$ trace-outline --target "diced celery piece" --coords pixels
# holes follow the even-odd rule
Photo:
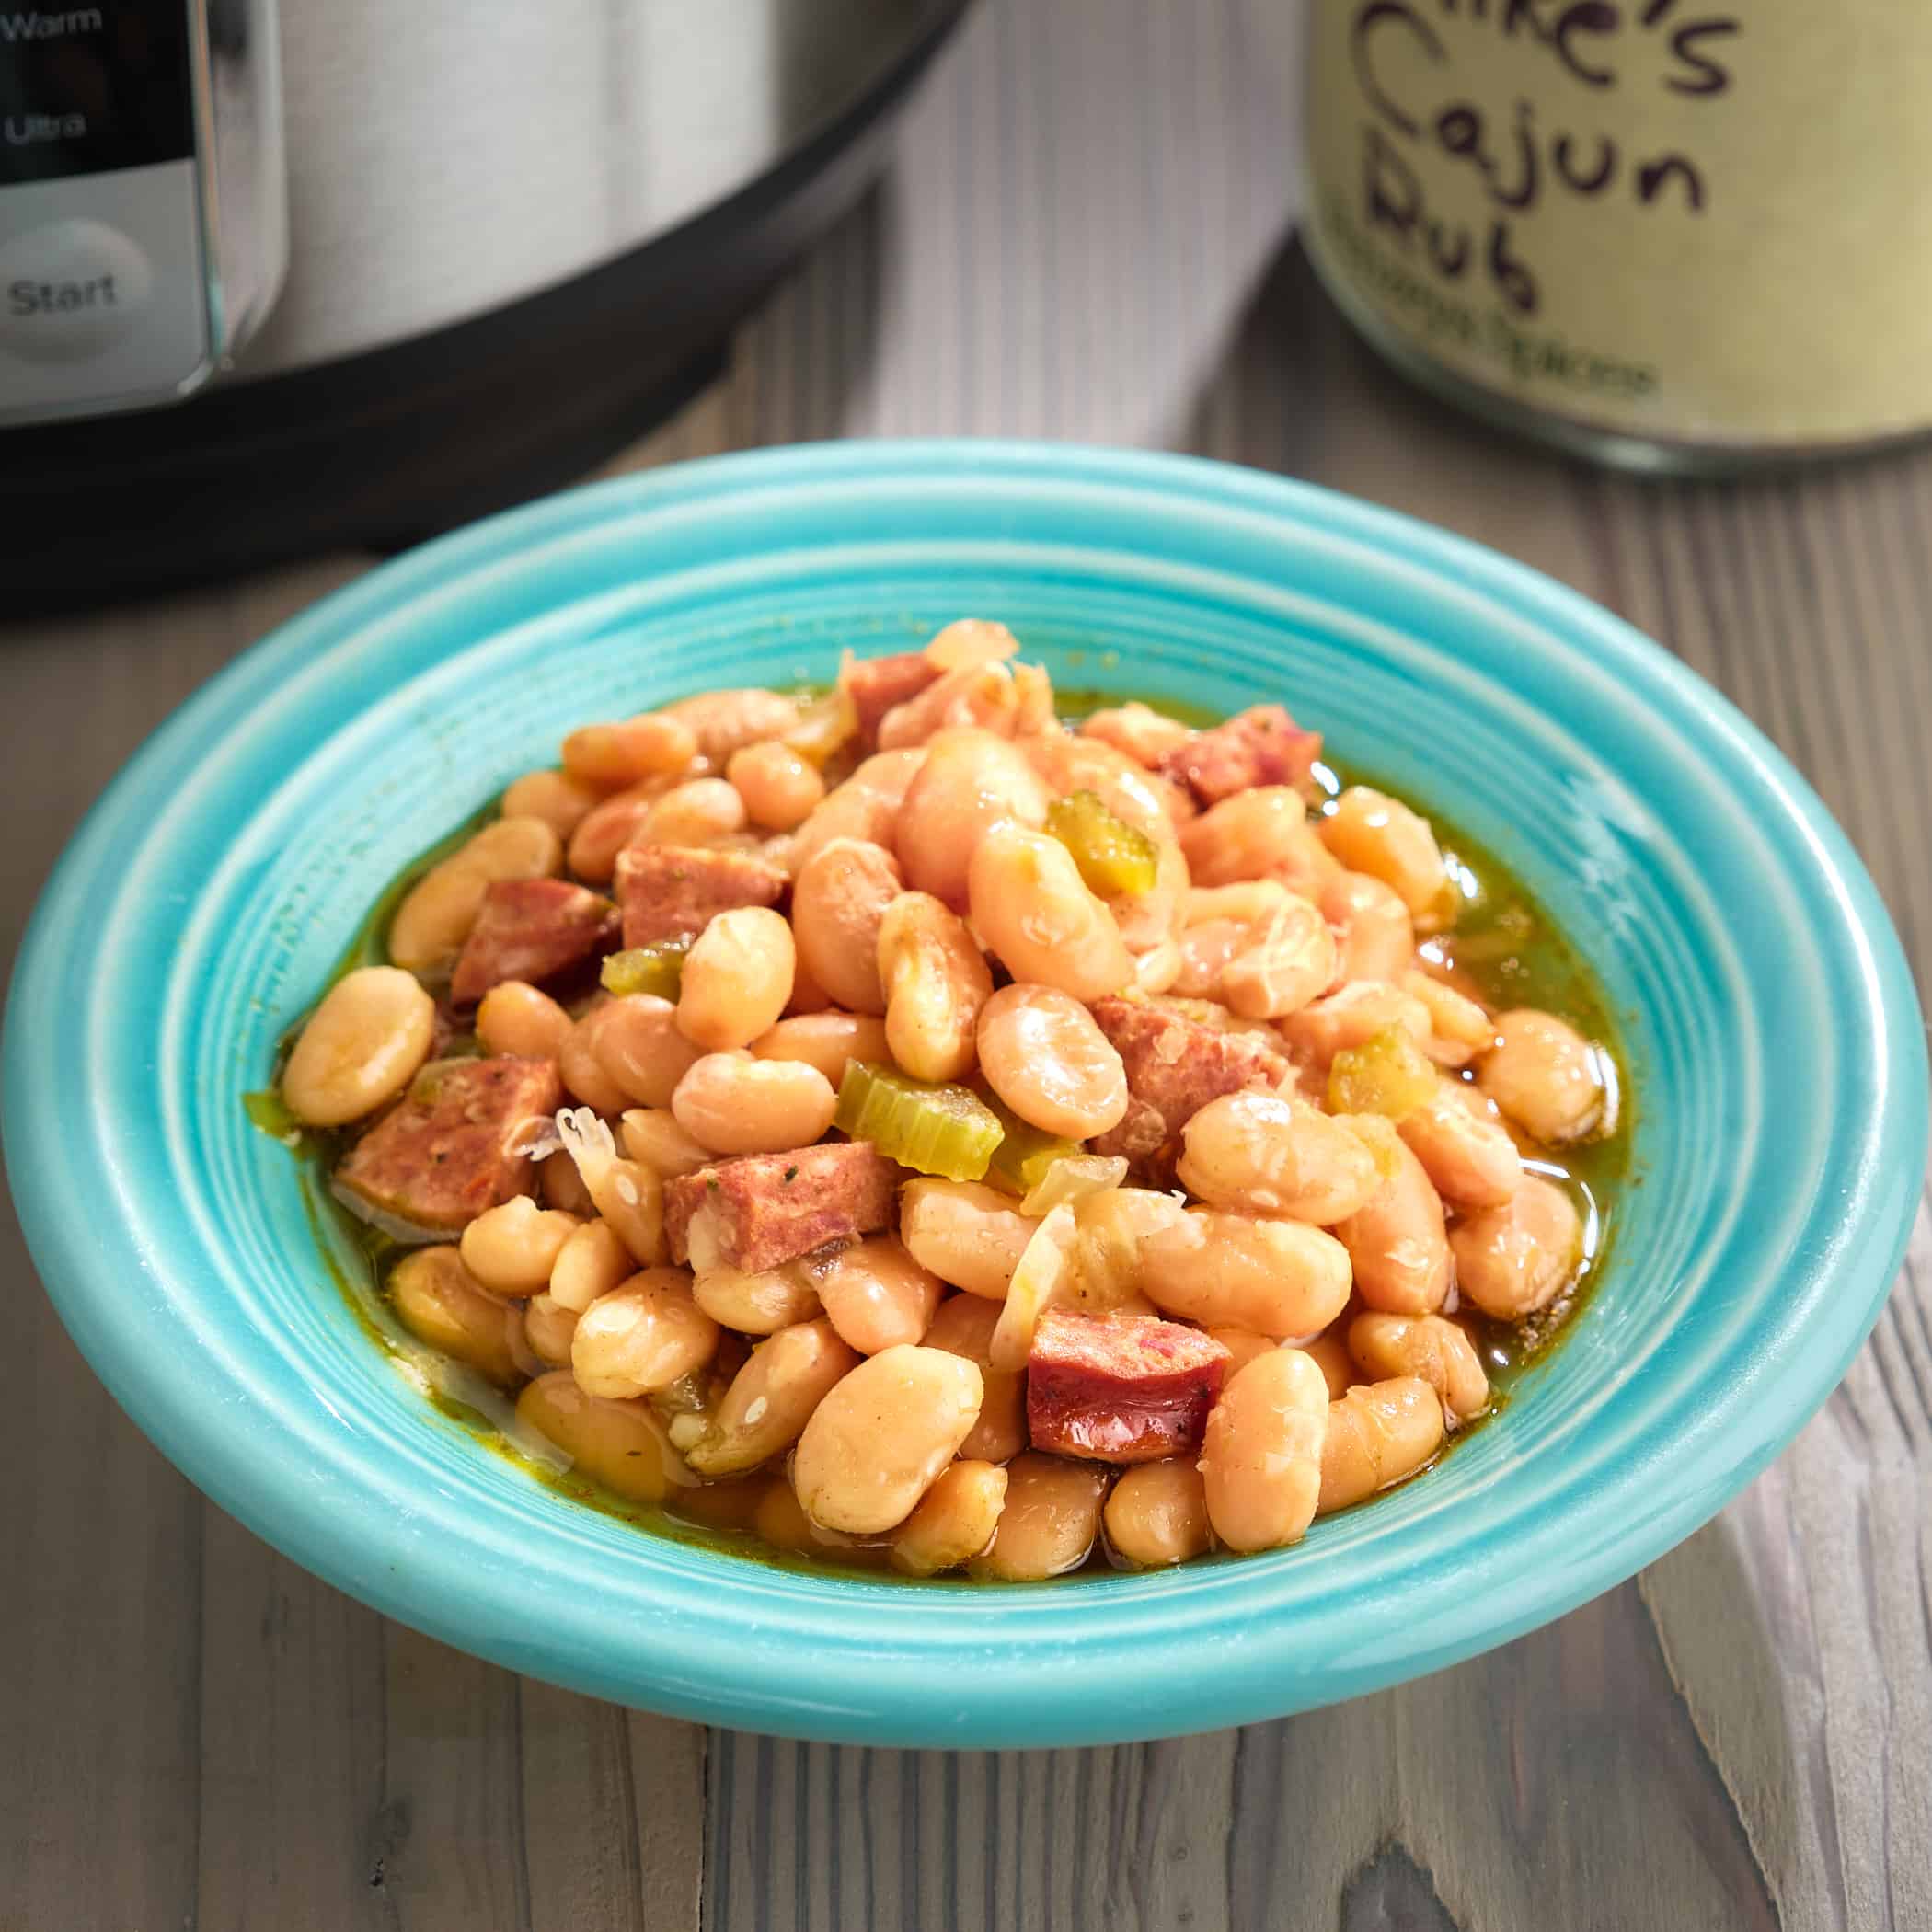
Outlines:
[[[923,1083],[889,1067],[855,1061],[847,1064],[840,1087],[834,1124],[853,1139],[871,1142],[883,1156],[921,1173],[959,1181],[981,1180],[1003,1132],[998,1119],[980,1098],[965,1087]]]
[[[606,957],[602,963],[600,979],[604,989],[617,997],[646,994],[675,1002],[679,996],[683,963],[689,948],[687,941],[665,941],[621,950]]]
[[[1082,1144],[1050,1134],[1023,1121],[995,1097],[985,1101],[1003,1131],[1003,1137],[991,1154],[988,1179],[1024,1197],[1042,1182],[1054,1163],[1082,1152]]]
[[[1095,893],[1107,898],[1143,893],[1156,885],[1159,854],[1153,839],[1113,813],[1097,793],[1080,789],[1049,807],[1045,830],[1068,848],[1085,882]]]
[[[1398,1121],[1435,1094],[1438,1072],[1406,1029],[1394,1025],[1385,1029],[1357,1047],[1339,1052],[1331,1064],[1328,1087],[1328,1107],[1333,1113],[1374,1114]]]

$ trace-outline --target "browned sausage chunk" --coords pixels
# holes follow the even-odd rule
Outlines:
[[[559,976],[615,943],[619,918],[612,902],[584,887],[556,879],[541,878],[492,882],[454,970],[450,997],[458,1007],[474,1004],[500,981],[516,980],[538,985]]]
[[[357,1142],[336,1169],[335,1190],[351,1209],[442,1234],[460,1229],[479,1214],[529,1188],[535,1168],[523,1148],[532,1141],[531,1121],[554,1113],[563,1098],[558,1069],[551,1060],[499,1058],[435,1062],[420,1072],[404,1098]]]
[[[917,696],[941,675],[921,652],[915,651],[878,658],[851,661],[842,673],[841,681],[853,704],[860,739],[868,750],[876,746],[879,725],[888,711]]]
[[[1064,1455],[1122,1464],[1156,1460],[1199,1449],[1231,1354],[1212,1336],[1183,1325],[1140,1315],[1088,1315],[1052,1307],[1038,1323],[1028,1363],[1028,1423],[1032,1447]]]
[[[717,914],[744,906],[775,907],[788,882],[781,868],[756,855],[696,847],[655,846],[627,848],[617,855],[615,885],[623,915],[623,944],[627,948],[695,937]]]
[[[723,1161],[666,1182],[664,1191],[666,1231],[673,1261],[705,1269],[723,1263],[748,1273],[773,1269],[833,1243],[847,1243],[891,1225],[902,1170],[868,1143],[855,1141]]]
[[[1118,996],[1094,1002],[1093,1016],[1123,1061],[1132,1099],[1128,1112],[1117,1128],[1089,1143],[1093,1153],[1125,1156],[1133,1165],[1137,1178],[1156,1185],[1167,1185],[1181,1130],[1196,1111],[1213,1098],[1251,1087],[1272,1087],[1290,1072],[1290,1063],[1253,1035],[1217,1031],[1170,1009]]]
[[[1258,706],[1193,737],[1169,754],[1163,767],[1167,776],[1189,788],[1202,806],[1210,806],[1238,792],[1258,786],[1300,784],[1321,753],[1322,734],[1299,729],[1283,706]]]

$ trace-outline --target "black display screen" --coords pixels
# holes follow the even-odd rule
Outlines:
[[[50,4],[36,7],[0,0],[0,185],[85,175],[182,158],[194,153],[187,0],[105,0],[88,7]]]

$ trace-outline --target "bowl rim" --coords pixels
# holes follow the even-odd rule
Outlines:
[[[0,1137],[29,1248],[62,1317],[101,1380],[148,1437],[214,1501],[297,1562],[401,1621],[524,1673],[685,1718],[822,1739],[916,1745],[1081,1744],[1158,1736],[1259,1719],[1377,1688],[1499,1645],[1620,1581],[1708,1519],[1782,1448],[1835,1386],[1877,1318],[1904,1251],[1925,1167],[1927,1104],[1925,1039],[1910,971],[1876,890],[1843,833],[1802,777],[1732,705],[1660,646],[1578,592],[1466,538],[1322,488],[1206,459],[1063,444],[944,439],[805,445],[725,454],[586,486],[473,524],[383,566],[298,615],[236,658],[156,730],[87,813],[43,890],[16,960],[0,1055]],[[1559,1569],[1512,1578],[1507,1604],[1454,1604],[1442,1579],[1411,1593],[1431,1616],[1405,1641],[1354,1646],[1317,1685],[1271,1684],[1268,1664],[1294,1632],[1242,1627],[1222,1604],[1197,1631],[1204,1656],[1142,1700],[1123,1699],[1108,1668],[1069,1669],[1073,1650],[1124,1661],[1139,1639],[1132,1597],[1113,1617],[1096,1591],[1027,1593],[1083,1606],[1082,1643],[1031,1632],[995,1648],[989,1624],[939,1705],[928,1694],[942,1625],[958,1639],[965,1616],[908,1616],[927,1592],[852,1584],[889,1639],[819,1646],[801,1669],[797,1635],[773,1624],[772,1572],[744,1563],[743,1587],[712,1596],[717,1627],[657,1629],[650,1670],[598,1649],[592,1623],[533,1630],[511,1603],[467,1590],[479,1557],[504,1557],[457,1499],[429,1498],[422,1515],[451,1535],[431,1548],[418,1522],[406,1535],[303,1497],[283,1463],[293,1441],[267,1404],[210,1401],[206,1363],[145,1344],[127,1316],[127,1271],[146,1265],[141,1229],[90,1218],[90,1179],[64,1159],[65,1137],[29,1132],[73,1089],[57,993],[70,972],[76,895],[92,890],[107,850],[141,835],[158,787],[208,757],[247,698],[381,624],[399,641],[412,608],[466,580],[531,568],[545,550],[606,523],[712,496],[837,479],[881,491],[912,476],[1045,486],[1106,483],[1192,512],[1256,512],[1373,549],[1388,564],[1484,598],[1535,625],[1551,663],[1588,650],[1742,768],[1796,834],[1789,864],[1834,920],[1819,937],[1873,990],[1873,1090],[1856,1141],[1838,1147],[1845,1236],[1811,1270],[1836,1289],[1798,1348],[1714,1405],[1730,1427],[1703,1430],[1673,1496],[1616,1517],[1614,1484],[1594,1499],[1586,1545]],[[801,1680],[784,1688],[745,1677],[750,1657],[781,1659]],[[1014,1593],[981,1586],[937,1601],[1014,1604]],[[343,1450],[377,1482],[380,1444]]]

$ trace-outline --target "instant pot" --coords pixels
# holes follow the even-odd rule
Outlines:
[[[330,545],[392,547],[568,480],[648,428],[718,371],[729,331],[805,243],[853,201],[868,178],[889,114],[963,10],[964,0],[0,0],[0,576],[12,613],[215,575]]]

